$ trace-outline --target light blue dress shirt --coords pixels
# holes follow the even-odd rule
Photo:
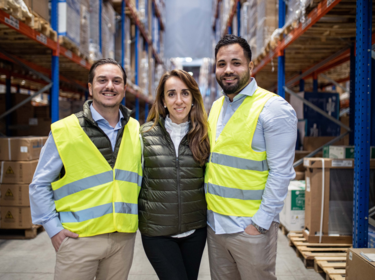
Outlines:
[[[41,151],[40,158],[32,182],[29,187],[31,214],[33,223],[43,225],[49,236],[52,237],[62,230],[63,228],[59,218],[59,214],[56,212],[51,183],[57,180],[61,171],[63,164],[59,154],[51,132],[44,146]],[[113,151],[114,149],[118,132],[122,126],[121,121],[124,117],[120,109],[119,114],[120,118],[114,129],[98,112],[97,112],[91,104],[90,109],[93,119],[108,137],[111,143],[112,149]]]
[[[283,207],[284,201],[286,197],[290,180],[294,179],[295,173],[293,166],[297,133],[297,119],[296,114],[291,105],[282,98],[278,96],[269,99],[266,103],[259,117],[253,139],[252,146],[253,150],[260,152],[267,151],[267,160],[269,168],[269,175],[266,184],[260,208],[252,218],[250,217],[225,216],[208,210],[208,225],[218,234],[228,234],[242,232],[253,221],[262,228],[269,229],[273,221],[279,222],[279,214]],[[240,106],[246,97],[252,96],[258,87],[254,77],[251,82],[237,95],[233,99],[232,103],[226,95],[218,120],[216,138],[216,140],[231,117]]]

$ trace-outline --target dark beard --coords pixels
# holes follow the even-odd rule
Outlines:
[[[224,85],[221,80],[219,80],[216,76],[217,81],[223,90],[224,94],[226,95],[235,94],[237,93],[245,87],[248,83],[250,79],[250,73],[248,73],[248,74],[240,78],[238,77],[240,76],[235,76],[233,77],[237,78],[237,83],[229,86],[224,86]],[[223,78],[226,77],[225,75]]]

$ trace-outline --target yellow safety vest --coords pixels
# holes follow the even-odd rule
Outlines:
[[[217,140],[216,135],[217,122],[224,102],[224,96],[217,100],[213,105],[210,112],[209,121],[210,130],[209,134],[211,149],[211,153],[209,161],[206,166],[205,182],[206,194],[206,198],[209,210],[223,215],[234,216],[252,217],[259,209],[269,172],[266,152],[257,152],[252,149],[252,142],[259,116],[265,104],[274,94],[258,87],[254,94],[245,98],[243,102],[233,115],[225,126]]]
[[[81,127],[76,116],[72,115],[53,124],[51,128],[54,140],[65,169],[65,175],[60,179],[52,183],[54,197],[56,209],[60,216],[61,222],[64,228],[76,233],[81,237],[85,237],[114,232],[135,232],[138,227],[138,199],[142,178],[141,155],[141,146],[139,138],[139,123],[131,117],[124,128],[122,140],[115,165],[113,169]]]

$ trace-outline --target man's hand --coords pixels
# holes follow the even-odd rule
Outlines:
[[[251,224],[245,228],[245,233],[247,233],[249,235],[260,235],[261,233]]]
[[[78,238],[79,235],[75,233],[68,231],[70,230],[64,229],[57,234],[52,237],[51,240],[56,252],[59,250],[61,244],[66,237],[77,238]]]

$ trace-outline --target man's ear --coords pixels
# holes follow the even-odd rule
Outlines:
[[[253,61],[251,61],[249,62],[250,76],[252,76],[253,68],[254,70],[254,65]]]
[[[90,83],[88,83],[88,88],[90,97],[91,96],[93,96],[92,91],[92,84]]]

